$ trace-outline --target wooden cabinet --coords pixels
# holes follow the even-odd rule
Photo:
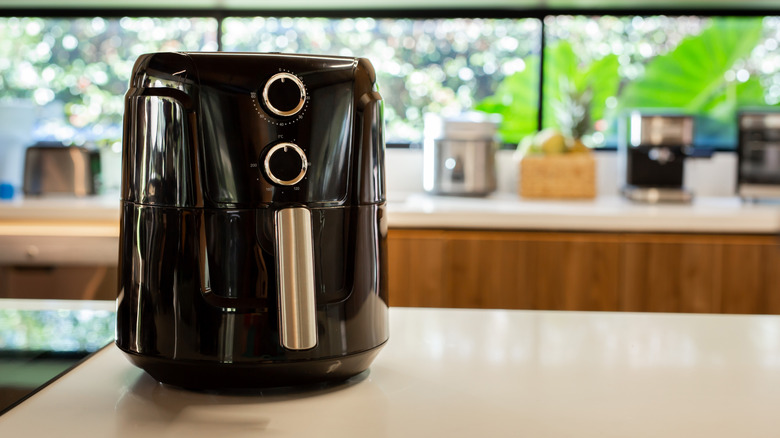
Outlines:
[[[396,306],[577,310],[737,313],[780,313],[780,247],[775,236],[737,236],[685,234],[563,233],[440,230],[391,230],[389,234],[390,303]]]
[[[718,278],[721,290],[720,298],[723,312],[732,313],[763,313],[780,314],[780,245],[776,236],[761,238],[752,238],[726,243],[722,255],[722,263]]]
[[[718,273],[722,268],[722,244],[714,238],[702,239],[691,239],[685,236],[650,236],[627,236],[621,246],[622,252],[620,271],[621,283],[621,300],[620,310],[635,311],[679,312],[699,312],[710,313],[720,311]]]
[[[676,312],[737,313],[765,313],[780,314],[780,284],[778,274],[780,267],[780,247],[777,236],[701,235],[688,235],[628,234],[622,236],[621,291],[620,310]]]
[[[77,299],[100,300],[115,300],[117,293],[117,268],[107,266],[91,266],[71,265],[69,266],[0,266],[0,298],[39,299]]]
[[[390,304],[399,306],[534,309],[597,310],[613,310],[618,304],[618,278],[613,272],[619,260],[619,242],[616,236],[592,234],[570,234],[470,231],[390,230],[389,237]]]
[[[414,232],[416,231],[400,232],[390,231],[388,238],[388,285],[391,305],[421,307],[456,307],[447,290],[449,285],[444,283],[448,277],[445,271],[446,237],[445,232],[430,231]]]

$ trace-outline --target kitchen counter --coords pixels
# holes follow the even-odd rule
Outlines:
[[[561,312],[392,308],[391,313],[391,340],[368,371],[340,385],[291,390],[270,390],[229,395],[188,391],[159,384],[127,361],[115,346],[107,347],[0,418],[0,436],[126,437],[303,436],[332,437],[596,437],[776,437],[780,428],[776,407],[780,405],[780,317],[768,316]]]
[[[118,193],[79,198],[66,196],[29,197],[18,197],[12,200],[0,200],[0,223],[15,221],[48,221],[55,220],[60,221],[117,222],[120,216],[120,197]]]
[[[619,232],[670,232],[774,234],[780,232],[780,207],[776,204],[759,204],[743,203],[738,197],[698,197],[690,204],[644,204],[634,203],[618,196],[603,196],[590,200],[530,200],[518,198],[516,194],[499,193],[483,198],[445,197],[420,194],[411,194],[403,202],[389,203],[388,223],[390,227],[401,228],[501,229],[508,230],[598,231]]]
[[[519,198],[515,193],[497,193],[484,198],[434,196],[420,193],[412,193],[392,197],[388,205],[388,226],[392,228],[445,228],[578,231],[673,232],[700,232],[773,234],[780,232],[780,204],[759,204],[743,203],[738,197],[698,197],[690,204],[667,204],[653,205],[633,203],[618,196],[602,196],[592,200],[530,200]],[[28,199],[0,203],[0,235],[32,235],[37,232],[46,235],[64,235],[84,233],[88,235],[118,235],[119,195],[115,194],[83,199],[66,199],[62,198]],[[45,225],[57,225],[49,229]]]
[[[499,193],[483,198],[433,196],[420,193],[396,194],[388,204],[387,224],[391,228],[399,228],[611,232],[715,233],[734,234],[780,234],[780,204],[746,204],[736,197],[701,197],[686,205],[649,205],[633,203],[617,196],[604,196],[591,200],[572,201],[558,200],[525,200],[512,193]],[[98,265],[113,264],[118,250],[119,220],[119,194],[114,194],[82,199],[63,198],[27,199],[0,202],[0,264],[53,264]]]
[[[119,219],[119,195],[116,194],[83,198],[63,197],[31,198],[18,198],[12,201],[0,201],[0,264],[25,264],[114,265],[118,251]]]

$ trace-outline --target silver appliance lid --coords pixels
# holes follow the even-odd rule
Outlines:
[[[477,112],[467,112],[456,116],[446,117],[430,114],[426,115],[425,120],[425,136],[429,138],[436,139],[469,140],[492,140],[495,138],[501,119],[500,115]]]
[[[631,146],[651,146],[672,145],[685,146],[693,144],[694,130],[694,120],[692,116],[682,115],[652,114],[647,114],[636,111],[630,115],[630,142]]]
[[[775,110],[767,110],[769,111],[753,112],[740,114],[739,119],[739,129],[780,129],[780,113]]]

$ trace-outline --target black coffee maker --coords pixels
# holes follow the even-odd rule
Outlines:
[[[126,100],[124,124],[122,192],[116,344],[133,362],[161,382],[189,388],[242,388],[295,385],[344,379],[366,370],[388,337],[388,310],[386,268],[386,210],[382,102],[376,87],[375,73],[369,61],[359,58],[243,53],[155,53],[141,56],[136,62]]]
[[[622,118],[621,134],[619,132],[619,162],[622,169],[620,173],[624,179],[621,189],[622,194],[633,201],[653,203],[660,202],[691,202],[693,193],[684,188],[684,160],[691,153],[694,137],[694,120],[693,116],[633,111],[627,120]]]

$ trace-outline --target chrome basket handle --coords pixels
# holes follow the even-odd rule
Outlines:
[[[317,343],[316,304],[314,274],[313,242],[310,210],[305,208],[297,207],[278,210],[275,215],[275,223],[280,325],[280,340],[283,347],[290,350],[305,350],[315,347]]]

